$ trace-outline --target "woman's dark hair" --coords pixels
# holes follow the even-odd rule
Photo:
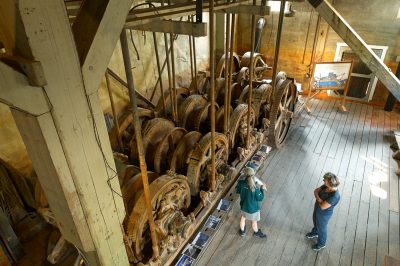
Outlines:
[[[324,174],[323,178],[327,180],[328,180],[330,186],[335,188],[339,186],[340,184],[340,182],[337,176],[334,174],[330,172],[328,172]]]

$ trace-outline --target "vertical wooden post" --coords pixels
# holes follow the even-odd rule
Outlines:
[[[280,10],[278,22],[277,36],[276,38],[275,51],[274,62],[273,66],[272,83],[272,92],[273,94],[276,88],[276,79],[277,69],[279,58],[280,43],[281,37],[282,29],[284,14],[284,10],[286,1],[284,0],[282,0],[280,4]]]
[[[248,149],[250,145],[249,141],[251,132],[250,131],[251,114],[252,102],[253,79],[254,73],[254,59],[255,39],[255,23],[256,25],[255,19],[255,15],[251,15],[251,43],[250,64],[250,71],[248,101],[247,127],[246,142],[246,148]],[[255,0],[253,0],[253,5],[257,4],[256,3]]]
[[[162,101],[162,105],[164,114],[166,114],[165,95],[164,95],[162,79],[162,71],[160,67],[159,55],[158,51],[158,47],[156,38],[156,34],[157,33],[153,32],[153,40],[155,52],[156,58],[157,67],[159,79],[160,87],[160,96]],[[155,89],[154,90],[155,92]]]
[[[76,48],[76,44],[65,9],[65,3],[61,0],[43,0],[39,1],[19,0],[16,15],[20,17],[23,28],[18,34],[19,46],[29,48],[36,61],[40,61],[47,84],[40,88],[28,86],[24,76],[15,74],[13,85],[5,90],[0,83],[0,96],[10,94],[10,88],[22,91],[38,90],[44,94],[42,101],[38,102],[28,99],[28,104],[20,104],[26,100],[22,93],[14,98],[15,102],[11,102],[13,116],[20,131],[40,181],[63,236],[77,247],[91,265],[129,265],[123,239],[123,232],[121,224],[125,216],[125,211],[106,128],[97,93],[98,85],[109,60],[108,53],[104,54],[105,60],[96,60],[104,69],[91,68],[92,73],[99,79],[83,73]],[[51,107],[49,112],[32,113],[27,109],[15,108],[19,106],[36,106],[44,102]],[[105,10],[114,9],[116,0],[111,0]],[[89,52],[98,52],[90,45]],[[97,38],[100,27],[92,37]],[[92,60],[85,57],[87,62]],[[107,46],[112,46],[109,42]]]
[[[172,90],[173,93],[170,97],[173,104],[173,119],[176,124],[178,121],[177,107],[176,90],[176,79],[175,74],[176,76],[175,69],[175,62],[174,43],[174,35],[172,34],[170,34],[170,40],[171,54],[171,58],[172,78],[172,85],[173,83]]]
[[[152,213],[151,198],[147,173],[147,168],[145,160],[144,150],[140,124],[137,109],[137,102],[135,92],[133,77],[132,73],[129,53],[128,46],[125,28],[121,33],[120,41],[122,50],[125,69],[126,77],[128,85],[129,92],[133,117],[133,123],[134,127],[135,137],[137,141],[137,145],[139,158],[139,162],[142,176],[143,186],[143,190],[150,229],[152,243],[153,253],[153,257],[155,258],[159,257],[158,243],[155,226],[153,215]]]
[[[230,106],[231,100],[231,96],[232,72],[233,60],[234,56],[233,55],[233,51],[235,36],[235,23],[236,19],[234,13],[232,13],[231,16],[231,23],[230,42],[229,61],[229,68],[228,85],[229,83],[228,89],[228,93],[227,102]],[[230,124],[230,108],[227,109],[228,124],[228,128],[229,130]],[[231,133],[228,129],[227,135],[228,139],[230,139],[230,135]],[[228,148],[229,152],[231,148],[230,146],[230,142],[228,141]]]
[[[228,132],[229,124],[228,126],[229,120],[228,112],[230,105],[229,98],[229,94],[228,90],[231,85],[228,81],[231,70],[230,69],[231,67],[229,53],[230,48],[229,44],[230,40],[230,15],[228,12],[226,15],[226,22],[225,20],[226,26],[225,51],[225,81],[224,108],[224,133],[226,136]]]
[[[210,47],[210,86],[211,116],[211,167],[212,165],[210,184],[211,191],[214,191],[216,188],[216,183],[215,176],[216,172],[215,165],[215,27],[214,0],[211,0],[209,8],[209,16]]]

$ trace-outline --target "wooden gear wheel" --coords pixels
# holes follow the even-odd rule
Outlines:
[[[268,66],[267,65],[264,61],[261,54],[259,53],[255,53],[253,54],[254,60],[253,59],[254,74],[254,78],[257,80],[261,80],[263,76],[263,73],[267,70]],[[241,60],[241,68],[246,67],[250,68],[251,54],[251,52],[246,52],[243,56]]]
[[[194,114],[195,115],[196,111],[201,110],[207,104],[207,100],[201,95],[190,95],[178,108],[178,112],[179,122],[180,126],[185,128],[188,129],[187,125],[190,120],[193,119]]]
[[[230,126],[229,130],[230,134],[230,148],[232,149],[239,145],[240,145],[244,146],[245,144],[243,138],[243,134],[247,134],[247,123],[248,105],[246,104],[239,104],[234,110],[230,119]],[[250,108],[250,133],[254,127],[255,121],[255,113],[253,108]],[[240,131],[244,131],[245,132],[240,132]]]
[[[186,129],[180,127],[176,127],[166,135],[164,137],[159,143],[157,147],[154,155],[154,159],[153,163],[155,172],[160,174],[165,172],[168,168],[170,164],[171,155],[174,151],[180,140],[184,137],[187,132]]]
[[[268,137],[269,145],[277,148],[281,148],[286,138],[293,116],[297,94],[297,92],[292,80],[288,79],[284,80],[282,79],[278,81],[274,94],[272,106],[270,116],[270,124],[268,133]]]
[[[242,67],[236,76],[236,82],[240,84],[242,84],[244,81],[248,81],[249,79],[250,74],[249,72],[249,68],[247,67]]]
[[[167,91],[164,92],[164,96],[166,109],[167,114],[163,114],[163,107],[162,100],[161,96],[160,98],[155,109],[158,113],[162,114],[164,117],[171,116],[172,116],[171,101],[170,93],[168,89]],[[190,94],[190,90],[187,88],[182,87],[180,88],[176,88],[176,93],[177,105],[179,106]]]
[[[123,143],[125,142],[124,139],[125,140],[129,143],[133,136],[132,137],[132,132],[127,132],[129,125],[130,127],[133,123],[133,118],[132,111],[128,109],[124,111],[118,115],[119,129],[119,133],[122,139],[123,139]],[[139,107],[138,108],[138,115],[140,120],[142,121],[151,119],[155,117],[154,111],[147,109]],[[117,130],[115,125],[114,125],[111,130],[109,134],[109,135],[111,146],[114,151],[118,150]],[[132,129],[133,131],[133,126]]]
[[[159,143],[168,133],[174,129],[174,123],[166,119],[162,118],[154,118],[146,123],[142,130],[143,140],[143,146],[145,154],[146,163],[149,165],[149,169],[153,169],[154,156],[155,150]],[[132,139],[131,144],[131,159],[138,162],[137,145],[135,139]]]
[[[224,119],[225,107],[223,106],[221,106],[216,113],[216,118],[215,122],[216,128],[215,127],[216,132],[224,133]],[[229,114],[231,114],[233,113],[233,109],[229,104]],[[229,120],[229,117],[228,118]]]
[[[202,137],[201,133],[196,131],[192,131],[188,133],[179,141],[179,142],[174,151],[172,157],[170,164],[170,169],[180,174],[186,174],[187,172],[187,162],[190,151],[192,150],[195,144],[199,142],[199,141]]]
[[[237,106],[237,101],[243,89],[241,85],[237,83],[234,83],[230,85],[228,83],[229,89],[231,92],[231,106]],[[225,104],[225,87],[218,92],[218,96],[216,98],[216,102],[221,106]]]
[[[271,102],[272,86],[268,84],[261,84],[261,85],[253,89],[252,98],[252,108],[253,108],[255,112],[255,116],[257,119],[261,119],[266,116],[267,114],[269,115],[270,106]],[[248,84],[243,91],[239,98],[239,103],[246,103],[247,105],[248,100],[249,86]],[[262,121],[256,121],[256,124],[258,124]]]
[[[191,119],[187,125],[188,130],[193,130],[198,131],[204,134],[211,131],[211,103],[207,103],[202,109],[198,109],[193,115],[193,119]],[[217,103],[215,103],[215,110],[216,110],[220,109]]]
[[[225,64],[226,66],[225,54],[223,54],[220,59],[217,65],[215,74],[216,78],[223,77],[225,77]],[[231,72],[234,73],[238,72],[240,68],[240,61],[239,56],[235,53],[233,53],[233,65],[232,63],[233,68]],[[228,61],[230,57],[230,53],[228,53]]]
[[[201,71],[196,75],[196,79],[193,79],[190,85],[190,90],[191,94],[203,94],[207,91],[210,84],[209,76],[209,72]],[[197,81],[197,87],[195,82],[195,81]]]
[[[211,132],[206,134],[192,150],[189,156],[189,162],[187,174],[189,182],[191,194],[193,196],[197,196],[201,190],[208,191],[209,187],[209,179],[206,167],[211,163]],[[215,152],[216,168],[217,168],[228,160],[228,141],[227,137],[223,134],[219,133],[215,133]]]
[[[122,185],[121,190],[121,191],[126,208],[127,213],[130,213],[133,207],[134,202],[136,202],[138,197],[140,196],[140,191],[144,190],[143,189],[143,187],[142,174],[140,173],[135,175],[128,180]],[[158,174],[153,172],[148,171],[147,174],[149,183],[153,182],[158,176]]]
[[[151,197],[151,202],[155,224],[160,254],[167,249],[177,248],[182,240],[190,236],[193,231],[193,221],[183,215],[182,211],[184,211],[189,207],[191,199],[189,185],[186,177],[182,175],[169,174],[160,176],[150,184],[149,189]],[[132,250],[135,258],[135,263],[147,260],[152,257],[151,250],[151,240],[147,214],[146,211],[144,193],[138,192],[140,195],[134,203],[134,206],[127,220],[126,231],[128,238],[128,243]]]

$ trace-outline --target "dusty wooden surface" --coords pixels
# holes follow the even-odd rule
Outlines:
[[[392,152],[389,147],[390,143],[394,139],[391,130],[396,129],[400,120],[399,112],[386,113],[381,108],[355,103],[347,103],[349,113],[340,113],[337,109],[339,102],[332,101],[312,100],[312,114],[303,112],[297,116],[286,144],[281,150],[273,151],[257,174],[267,183],[268,191],[262,207],[261,221],[258,226],[269,235],[266,241],[253,237],[248,223],[246,236],[242,238],[238,235],[239,211],[238,200],[234,205],[228,216],[199,260],[197,265],[383,265],[385,254],[400,259],[399,214],[399,180],[395,173],[397,166],[395,161],[391,158]],[[340,190],[341,199],[328,226],[328,236],[327,247],[318,253],[310,249],[314,241],[308,240],[303,236],[312,228],[313,189],[322,184],[322,174],[328,170],[337,174],[341,180]]]

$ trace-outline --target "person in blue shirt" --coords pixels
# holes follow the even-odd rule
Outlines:
[[[260,182],[255,176],[255,172],[251,167],[246,167],[244,170],[245,179],[238,181],[236,188],[236,192],[240,194],[240,201],[241,213],[239,233],[242,238],[245,234],[245,223],[246,219],[251,220],[252,222],[253,236],[261,238],[265,238],[268,236],[262,232],[258,227],[257,223],[260,219],[260,208],[261,202],[264,197],[264,190],[266,190],[266,185]],[[257,187],[256,183],[260,183],[260,187]]]
[[[310,232],[306,234],[307,239],[319,238],[316,244],[312,246],[313,251],[318,251],[326,247],[327,235],[327,226],[330,219],[333,213],[333,210],[338,203],[340,199],[340,195],[338,189],[340,182],[337,176],[329,172],[324,174],[323,180],[325,184],[319,187],[314,190],[314,195],[316,200],[314,205],[313,218],[313,224],[314,226]]]

